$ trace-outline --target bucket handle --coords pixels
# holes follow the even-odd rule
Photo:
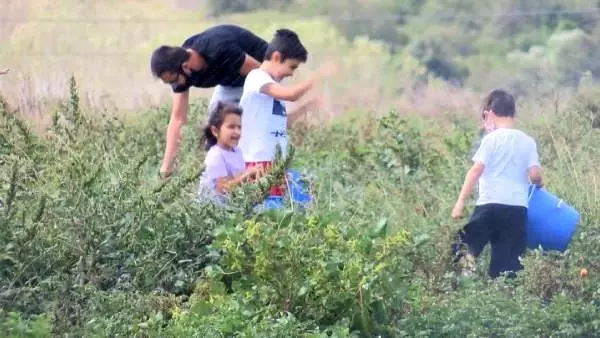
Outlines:
[[[532,197],[535,190],[539,188],[536,186],[534,186],[534,187],[529,194],[528,198],[528,202],[530,201]],[[564,200],[562,199],[560,199],[557,204],[556,207],[556,208],[560,208],[564,203]]]
[[[531,192],[530,192],[528,197],[528,201],[529,203],[531,199],[533,195],[533,194],[538,187],[536,186],[534,186],[532,190],[531,188]]]
[[[291,191],[291,186],[290,181],[288,178],[288,174],[286,171],[286,174],[284,176],[285,181],[287,189],[287,190],[291,203],[292,212],[294,212],[294,204]]]

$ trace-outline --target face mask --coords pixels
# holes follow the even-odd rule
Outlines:
[[[183,71],[181,71],[180,74],[183,78],[185,83],[188,83],[189,79],[189,76]]]
[[[180,75],[184,78],[186,84],[189,80],[189,76],[186,72],[183,67],[183,65],[180,67],[179,74]]]
[[[484,113],[484,117],[483,115],[484,121],[484,128],[486,133],[493,131],[497,128],[496,127],[493,121],[491,121],[488,117],[488,113]]]
[[[494,131],[496,128],[495,124],[491,121],[487,121],[487,119],[484,123],[485,131],[488,132]]]

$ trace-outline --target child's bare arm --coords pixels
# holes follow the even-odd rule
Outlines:
[[[332,63],[325,63],[319,67],[319,70],[312,74],[305,80],[291,87],[284,87],[277,83],[270,83],[265,85],[261,88],[261,92],[270,96],[276,99],[293,102],[297,100],[312,88],[313,84],[322,78],[328,77],[337,72],[337,66]]]
[[[223,193],[229,191],[231,187],[241,183],[248,179],[249,177],[254,176],[260,177],[263,170],[261,166],[257,166],[246,169],[246,171],[233,178],[229,177],[221,177],[216,180],[216,191],[219,193]]]
[[[532,142],[530,148],[530,155],[528,169],[528,175],[531,183],[535,185],[540,188],[543,186],[542,181],[541,167],[539,160],[539,155],[537,149],[537,144],[534,142]]]
[[[311,89],[314,81],[312,76],[310,78],[295,85],[291,87],[285,87],[277,83],[269,83],[265,85],[261,88],[261,92],[274,98],[280,100],[289,101],[293,102],[297,100],[304,95],[307,91]]]
[[[467,173],[463,185],[456,202],[454,207],[452,211],[452,218],[457,219],[461,217],[464,208],[464,204],[467,198],[473,190],[474,184],[478,181],[482,174],[484,169],[484,164],[480,162],[476,162]]]
[[[482,174],[484,169],[484,165],[480,162],[476,162],[470,169],[467,173],[461,190],[458,197],[457,201],[464,203],[469,195],[470,195],[476,182],[478,181]]]

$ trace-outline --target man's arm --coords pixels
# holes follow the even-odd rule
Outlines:
[[[242,76],[246,76],[251,70],[260,67],[260,63],[255,59],[251,56],[245,53],[245,57],[242,66],[241,66],[239,71]]]
[[[176,93],[173,95],[172,108],[170,119],[166,134],[166,143],[164,156],[162,165],[160,170],[161,176],[165,177],[171,175],[172,164],[178,150],[181,129],[187,121],[187,117],[189,98],[189,89],[181,93]]]

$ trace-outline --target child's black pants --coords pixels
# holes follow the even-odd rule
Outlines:
[[[488,275],[493,278],[497,277],[504,272],[515,272],[523,269],[518,257],[525,253],[526,245],[526,228],[527,208],[519,206],[514,206],[499,204],[486,204],[484,205],[476,206],[468,222],[458,234],[458,245],[455,244],[454,249],[455,255],[459,249],[460,244],[466,244],[468,250],[474,257],[478,257],[487,243],[491,242],[491,257]]]

